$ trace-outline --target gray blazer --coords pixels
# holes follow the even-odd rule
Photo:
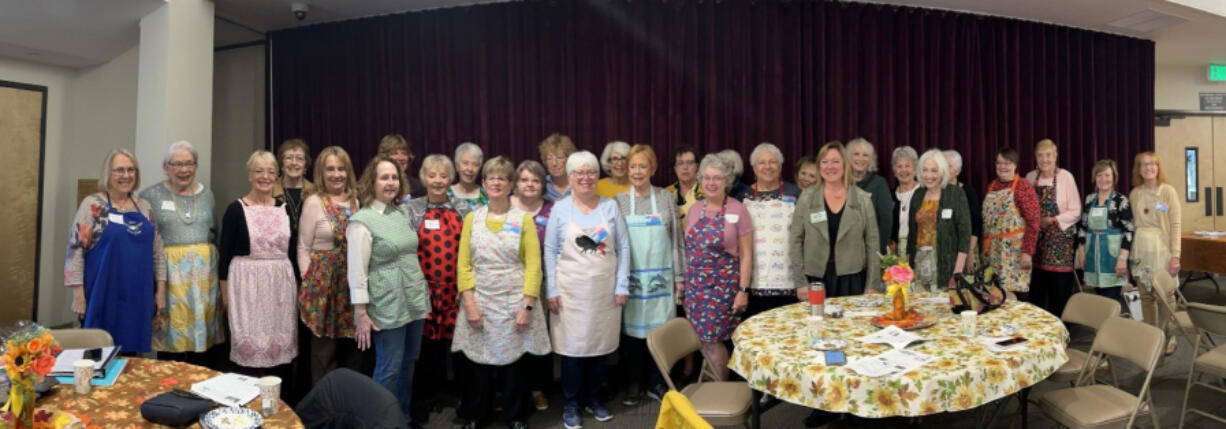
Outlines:
[[[867,281],[866,289],[881,290],[879,247],[879,235],[874,207],[869,193],[853,185],[844,206],[835,248],[838,255],[835,262],[837,275],[846,275],[866,271]],[[823,193],[824,184],[819,184],[803,191],[797,203],[789,230],[790,240],[790,257],[794,280],[797,287],[808,287],[806,276],[824,277],[830,254],[828,225],[825,219],[814,223],[810,217],[826,210]]]

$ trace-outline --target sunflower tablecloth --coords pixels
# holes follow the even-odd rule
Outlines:
[[[971,409],[1019,391],[1044,379],[1066,362],[1067,330],[1057,317],[1033,305],[1009,300],[1002,307],[977,317],[977,330],[992,326],[1011,325],[1018,329],[1018,335],[1029,339],[1024,345],[1004,352],[993,351],[973,338],[961,336],[958,316],[951,313],[948,303],[918,303],[911,306],[925,314],[942,318],[935,326],[913,332],[929,340],[906,348],[936,357],[930,363],[909,372],[874,378],[862,376],[843,366],[825,366],[822,352],[810,349],[806,344],[810,331],[806,320],[807,304],[795,304],[764,312],[741,323],[731,337],[736,347],[727,366],[748,380],[751,388],[802,406],[872,418],[895,416],[919,416]],[[841,338],[847,342],[845,350],[849,364],[861,357],[878,355],[889,350],[888,345],[859,343],[856,339],[879,329],[870,324],[870,316],[826,318],[822,328],[822,338]],[[845,312],[887,313],[887,299],[875,307],[856,307],[867,301],[860,297],[828,298],[827,305],[841,305]]]
[[[89,427],[116,428],[133,428],[162,427],[142,419],[139,404],[161,393],[175,389],[190,390],[192,384],[221,374],[205,367],[178,362],[153,360],[128,357],[128,364],[113,386],[94,386],[88,395],[79,395],[74,392],[71,384],[56,385],[49,394],[38,400],[36,409],[44,411],[66,411],[87,419]],[[302,428],[303,424],[290,407],[282,401],[276,414],[264,417],[263,428]],[[258,411],[259,398],[248,404],[248,408]],[[198,423],[190,427],[199,427]]]

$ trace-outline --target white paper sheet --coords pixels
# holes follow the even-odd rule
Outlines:
[[[241,407],[257,397],[260,393],[257,378],[233,373],[226,373],[192,385],[191,391],[201,396],[223,405],[231,407]]]
[[[857,340],[864,343],[888,344],[895,349],[901,349],[913,342],[922,340],[925,338],[901,329],[895,326],[889,326],[871,334],[858,338]]]
[[[933,360],[933,356],[913,351],[898,349],[894,349],[880,355],[861,358],[846,366],[858,374],[870,377],[879,377],[888,375],[905,373],[920,367]]]

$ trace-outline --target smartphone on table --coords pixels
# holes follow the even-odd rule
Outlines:
[[[829,350],[824,352],[825,356],[825,364],[828,366],[840,366],[846,364],[846,360],[845,353],[841,350]]]

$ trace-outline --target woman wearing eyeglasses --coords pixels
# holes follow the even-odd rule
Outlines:
[[[187,353],[186,356],[167,356],[173,358],[182,358],[192,363],[207,364],[198,353],[203,353],[213,346],[225,341],[224,315],[220,310],[221,298],[217,275],[218,253],[211,240],[212,231],[215,226],[213,193],[195,179],[198,166],[197,151],[188,141],[172,143],[164,155],[163,166],[167,179],[143,190],[140,195],[153,208],[159,234],[163,238],[167,275],[167,307],[163,317],[157,318],[154,323],[153,348],[160,352]]]
[[[599,180],[596,185],[596,194],[601,197],[611,199],[631,188],[628,176],[628,158],[630,147],[628,143],[614,140],[606,145],[600,159],[600,163],[603,170],[609,176]]]
[[[72,310],[83,320],[83,327],[104,329],[113,337],[114,343],[127,352],[147,352],[151,350],[153,317],[165,307],[166,265],[162,242],[155,225],[151,208],[147,201],[133,195],[139,184],[139,169],[134,154],[124,149],[115,149],[105,158],[98,183],[99,193],[86,197],[79,206],[70,232],[64,282],[73,292]]]

